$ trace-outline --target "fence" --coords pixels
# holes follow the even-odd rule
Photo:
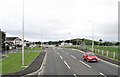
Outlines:
[[[120,62],[119,54],[120,56],[120,53],[112,51],[106,51],[98,49],[94,49],[93,53],[96,53],[107,57],[111,58],[115,60],[119,60]],[[86,51],[92,51],[92,48],[84,46],[72,45],[74,46],[69,46],[69,47],[77,49],[80,49]]]
[[[93,52],[107,57],[118,60],[119,59],[118,54],[118,52],[106,51],[98,49],[94,49],[94,51]],[[86,49],[91,51],[93,49],[90,48],[88,48]]]

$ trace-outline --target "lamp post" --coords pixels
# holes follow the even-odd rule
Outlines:
[[[77,45],[79,45],[79,38],[77,38]]]
[[[92,52],[94,52],[94,21],[87,21],[90,22],[92,23]]]
[[[24,66],[24,0],[23,1],[23,5],[22,18],[22,66]]]
[[[71,45],[71,41],[70,39],[70,43]],[[69,35],[71,34],[70,32]]]

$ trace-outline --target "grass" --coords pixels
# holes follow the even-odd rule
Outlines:
[[[116,52],[120,53],[120,51],[118,51],[118,48],[120,47],[108,46],[94,46],[95,49],[98,49],[111,52]],[[92,46],[88,46],[86,47],[90,47]]]
[[[109,57],[109,58],[113,59],[113,55],[115,51],[115,55],[116,55],[114,60],[120,61],[120,55],[119,57],[120,53],[120,50],[119,52],[120,48],[117,46],[94,46],[95,49],[99,49],[100,51],[103,50],[104,52],[104,56]],[[109,55],[107,56],[106,56],[106,52],[108,51]],[[89,48],[92,46],[87,46]],[[101,52],[100,54],[102,54]]]
[[[8,54],[7,56],[8,56],[7,58],[1,61],[0,61],[0,64],[3,64],[1,65],[2,66],[2,74],[14,73],[13,72],[16,72],[22,70],[22,69],[26,69],[21,67],[22,64],[21,64],[22,58],[21,58],[22,56],[21,55],[23,54],[21,52],[16,52],[16,53]],[[28,66],[39,54],[40,53],[40,50],[41,48],[35,48],[35,49],[25,49],[25,57],[24,60],[25,60],[25,66]],[[39,50],[39,52],[33,52],[32,50],[35,50],[36,49],[36,50]],[[31,50],[31,51],[30,50]],[[1,68],[0,69],[1,69]]]
[[[120,55],[119,57],[120,53],[120,50],[119,52],[120,48],[116,46],[117,47],[111,46],[94,46],[95,49],[99,49],[100,52],[98,53],[96,50],[96,53],[101,55],[102,55],[102,49],[104,52],[103,51],[103,56],[104,56],[113,60],[120,61]],[[91,49],[89,50],[89,48],[91,48],[93,47],[89,46],[84,47],[83,46],[77,47],[73,46],[75,47],[71,46],[73,47],[69,46],[71,47],[68,46],[67,48],[81,49],[83,49],[84,52],[86,49],[86,47],[87,47],[87,50],[90,51],[91,51]],[[114,51],[116,54],[115,55],[115,59],[113,59],[113,55]],[[109,55],[107,57],[107,50],[108,52]]]
[[[28,50],[26,51],[31,50],[39,50],[43,49],[39,47],[35,47],[33,48],[25,48],[25,50]]]

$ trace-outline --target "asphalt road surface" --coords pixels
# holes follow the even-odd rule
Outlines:
[[[62,76],[60,77],[64,76],[67,77],[67,76],[71,77],[69,76],[74,77],[80,77],[84,76],[86,77],[90,76],[88,77],[94,77],[92,76],[97,77],[119,77],[118,74],[118,67],[102,61],[96,62],[88,62],[83,60],[83,53],[82,53],[79,51],[72,49],[65,48],[55,47],[50,47],[46,49],[47,55],[46,60],[43,70],[42,68],[42,72],[40,75],[38,72],[38,75],[47,76]]]

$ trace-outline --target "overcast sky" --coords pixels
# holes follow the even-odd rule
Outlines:
[[[92,32],[93,28],[92,27],[94,23],[94,39],[96,40],[103,39],[103,41],[118,41],[118,1],[120,0],[24,0],[24,17],[25,35],[25,39],[29,40],[30,41],[37,41],[42,39],[42,41],[57,40],[61,40],[75,38],[85,38],[92,39]],[[7,37],[10,36],[16,36],[21,38],[22,34],[22,14],[23,10],[22,7],[23,3],[22,0],[0,0],[0,26],[1,30],[6,32]]]

